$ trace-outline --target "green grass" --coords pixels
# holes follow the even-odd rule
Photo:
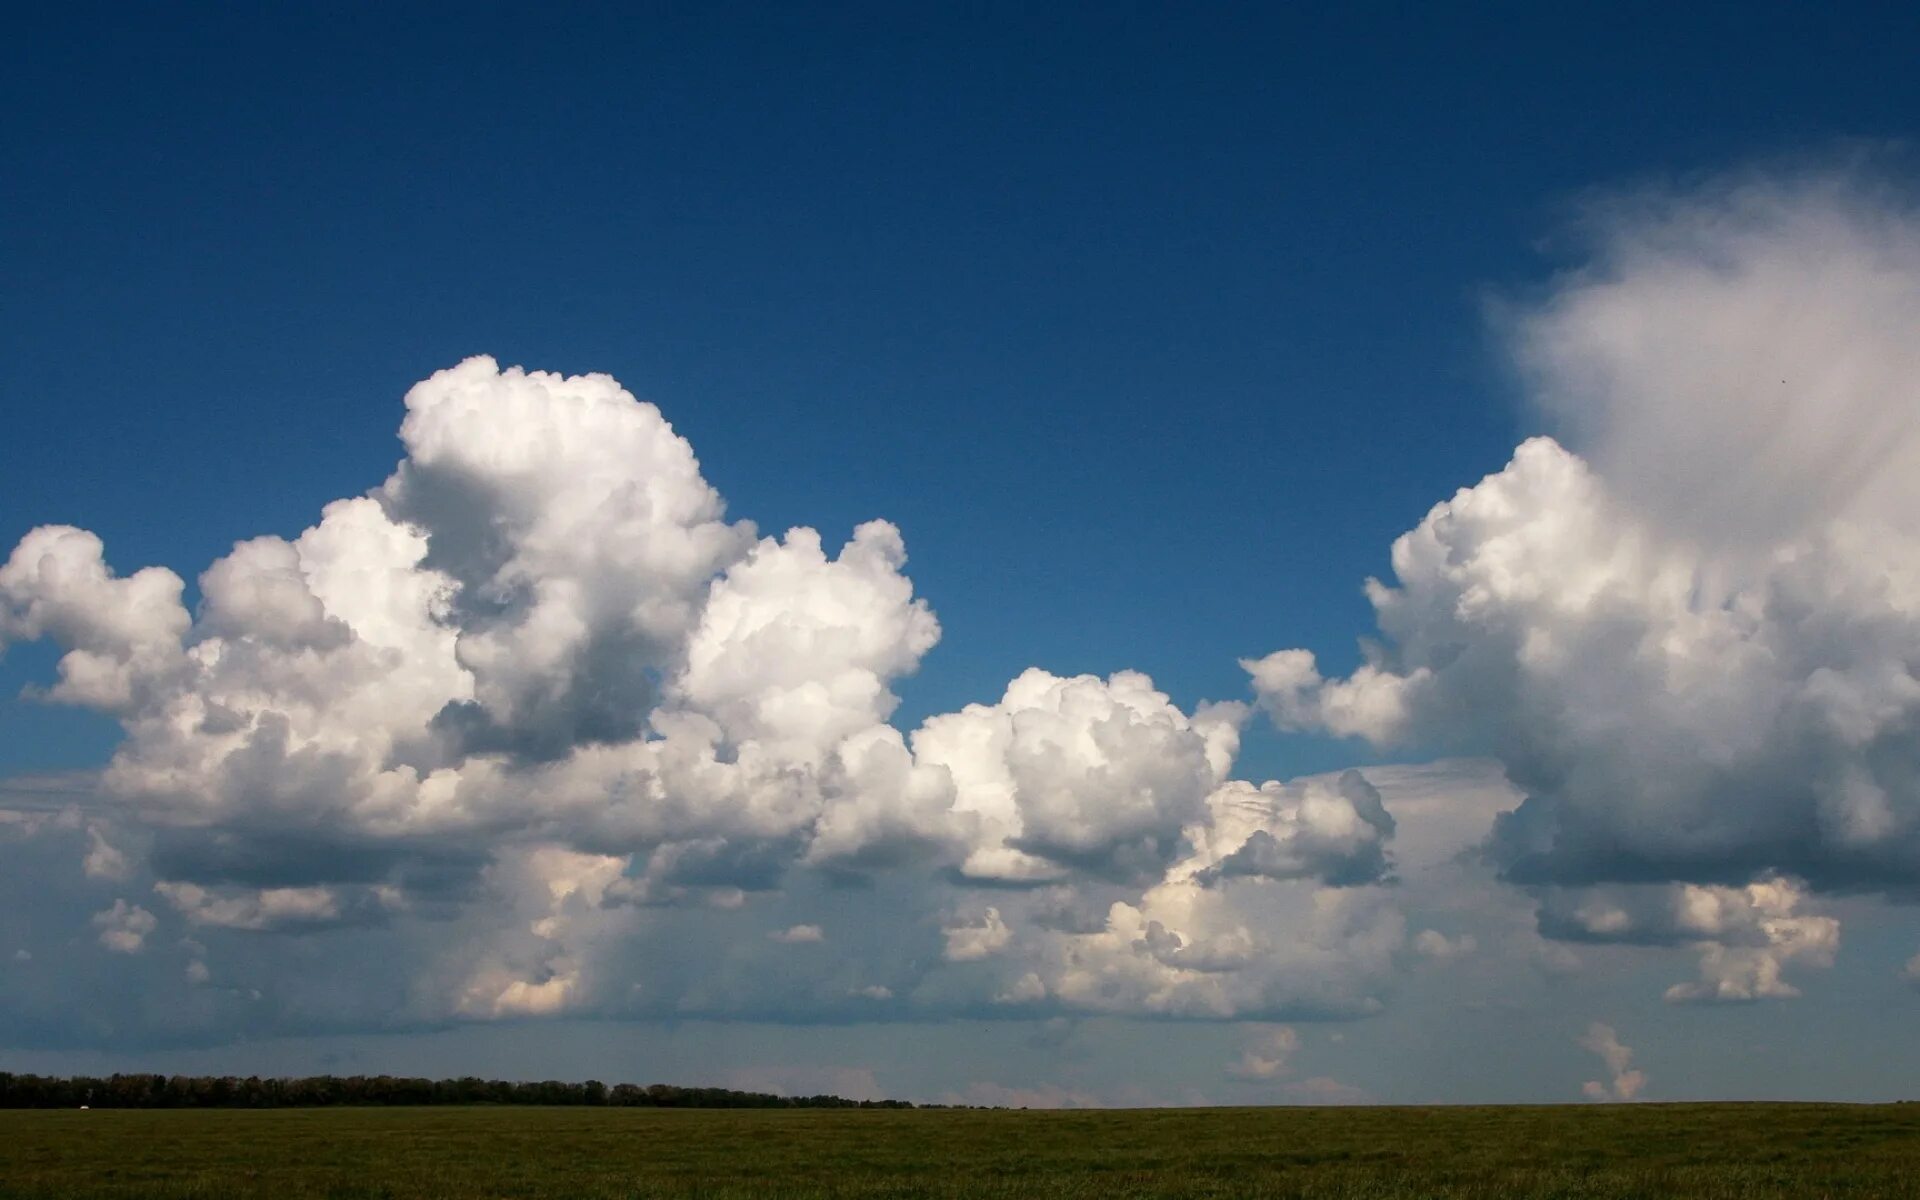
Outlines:
[[[1227,1109],[1084,1112],[457,1108],[0,1112],[0,1197],[241,1197],[433,1200],[456,1197],[612,1198],[868,1197],[1305,1197],[1347,1200],[1411,1197],[1920,1197],[1920,1106],[1646,1105],[1580,1108]]]

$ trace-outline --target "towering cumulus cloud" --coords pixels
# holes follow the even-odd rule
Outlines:
[[[1381,633],[1357,671],[1327,679],[1310,653],[1288,650],[1248,664],[1262,705],[1281,725],[1496,756],[1527,798],[1493,830],[1490,852],[1508,879],[1550,890],[1609,884],[1660,885],[1624,906],[1608,895],[1545,895],[1543,929],[1585,939],[1679,938],[1704,944],[1703,982],[1672,991],[1673,1000],[1791,995],[1780,964],[1830,962],[1838,925],[1792,913],[1801,887],[1910,889],[1920,878],[1920,338],[1920,217],[1856,176],[1724,181],[1697,192],[1633,197],[1595,210],[1593,262],[1508,321],[1517,356],[1542,408],[1562,421],[1573,449],[1544,437],[1526,442],[1506,468],[1441,504],[1392,547],[1393,582],[1368,585]]]
[[[938,620],[906,579],[902,534],[883,520],[863,524],[837,549],[806,527],[772,538],[730,519],[683,438],[610,378],[525,372],[476,357],[420,383],[407,394],[403,462],[380,487],[331,505],[304,534],[245,541],[201,573],[195,613],[179,576],[159,567],[117,577],[93,534],[59,526],[32,530],[0,570],[0,637],[57,641],[64,653],[48,698],[112,713],[126,730],[88,811],[73,870],[117,892],[94,923],[107,952],[185,951],[170,970],[196,988],[220,984],[224,939],[298,933],[354,971],[342,931],[409,963],[391,1003],[418,1020],[603,1012],[1033,1011],[1041,1008],[1214,1017],[1365,1010],[1402,938],[1400,918],[1371,885],[1387,875],[1394,822],[1364,779],[1260,786],[1230,778],[1244,705],[1179,709],[1142,674],[1065,678],[1030,669],[996,701],[933,717],[909,736],[891,725],[895,686],[940,639]],[[822,925],[805,906],[850,884],[865,888],[879,941]],[[282,1010],[349,1026],[365,1013],[276,975]]]

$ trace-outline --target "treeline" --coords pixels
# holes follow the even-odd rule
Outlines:
[[[548,1081],[523,1082],[467,1078],[439,1080],[388,1076],[319,1076],[295,1078],[118,1074],[103,1078],[0,1074],[0,1108],[257,1108],[349,1106],[512,1105],[700,1108],[912,1108],[909,1102],[856,1100],[830,1095],[792,1097],[719,1088]]]

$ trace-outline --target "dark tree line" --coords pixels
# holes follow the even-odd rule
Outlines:
[[[0,1108],[257,1108],[347,1106],[508,1105],[716,1108],[912,1108],[908,1101],[858,1101],[830,1095],[791,1097],[718,1088],[549,1081],[523,1082],[466,1078],[437,1080],[388,1076],[319,1076],[298,1078],[222,1077],[119,1073],[106,1078],[21,1075],[0,1072]]]

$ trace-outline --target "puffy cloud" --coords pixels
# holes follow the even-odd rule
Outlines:
[[[1506,468],[1439,505],[1392,547],[1393,582],[1368,584],[1380,631],[1358,670],[1330,679],[1304,650],[1247,662],[1262,705],[1281,725],[1497,758],[1527,800],[1498,822],[1491,853],[1510,880],[1564,885],[1666,880],[1739,885],[1776,871],[1825,887],[1909,887],[1920,871],[1920,530],[1914,480],[1920,480],[1920,362],[1908,331],[1920,320],[1920,219],[1859,184],[1827,179],[1785,184],[1737,183],[1615,206],[1605,214],[1595,263],[1511,319],[1517,348],[1541,404],[1568,417],[1586,458],[1545,437],[1523,443]]]
[[[1594,202],[1583,225],[1588,259],[1540,304],[1512,311],[1509,333],[1536,403],[1560,422],[1624,504],[1711,555],[1749,549],[1764,556],[1781,543],[1819,535],[1834,520],[1894,525],[1909,536],[1920,531],[1920,350],[1910,333],[1920,320],[1920,216],[1909,197],[1855,169],[1790,175],[1748,172],[1687,189],[1649,189]]]
[[[111,951],[124,954],[136,954],[144,950],[146,938],[158,927],[157,918],[149,911],[137,905],[130,905],[125,899],[117,899],[111,908],[95,915],[92,920],[94,927],[99,930],[99,943]]]
[[[1606,1066],[1609,1078],[1605,1080],[1590,1080],[1583,1084],[1582,1091],[1588,1098],[1601,1101],[1632,1101],[1643,1090],[1647,1080],[1645,1073],[1632,1067],[1633,1051],[1621,1042],[1615,1030],[1607,1024],[1594,1022],[1578,1040],[1580,1046],[1599,1057]]]
[[[1261,1031],[1251,1038],[1239,1057],[1226,1068],[1226,1074],[1231,1078],[1252,1082],[1268,1082],[1282,1077],[1289,1071],[1290,1061],[1299,1046],[1299,1036],[1291,1026],[1279,1026],[1271,1029]]]
[[[1375,993],[1390,978],[1394,956],[1404,944],[1404,916],[1378,889],[1328,889],[1311,883],[1251,879],[1214,887],[1186,878],[1155,885],[1135,900],[1114,900],[1101,926],[1086,932],[1025,922],[1010,927],[1011,935],[994,957],[999,967],[994,1002],[1003,1005],[1036,1005],[1043,1001],[1069,1011],[1201,1019],[1291,1019],[1363,1016],[1382,1005]]]
[[[954,811],[967,830],[970,850],[960,869],[967,877],[984,881],[1029,882],[1061,878],[1077,869],[1119,879],[1156,879],[1181,851],[1183,831],[1206,815],[1206,797],[1225,775],[1238,746],[1239,708],[1226,705],[1186,716],[1138,672],[1120,672],[1105,681],[1089,675],[1063,679],[1035,667],[1016,678],[996,705],[976,705],[928,719],[911,739],[918,762],[947,770],[955,786]]]
[[[474,683],[472,698],[453,698],[441,721],[467,745],[551,759],[584,742],[623,742],[639,734],[655,693],[654,676],[679,666],[711,579],[747,551],[752,527],[727,524],[720,496],[702,477],[691,448],[650,404],[637,401],[609,376],[499,370],[491,359],[472,358],[411,388],[400,436],[409,454],[378,496],[395,517],[431,532],[426,567],[446,575],[458,631],[455,655]]]
[[[1472,934],[1463,934],[1450,938],[1435,929],[1428,929],[1420,932],[1412,941],[1412,949],[1421,956],[1437,961],[1446,961],[1475,953],[1478,947],[1477,939]]]
[[[97,823],[88,826],[89,849],[82,863],[83,870],[88,878],[115,881],[125,881],[133,871],[132,864],[127,855],[107,841],[101,828]]]
[[[434,375],[407,393],[402,460],[382,485],[332,504],[299,536],[247,539],[205,569],[191,614],[178,576],[156,568],[117,578],[92,534],[56,526],[32,531],[0,571],[0,638],[53,638],[66,652],[52,699],[111,712],[126,735],[71,828],[85,833],[84,875],[151,887],[217,954],[281,961],[274,934],[294,934],[350,977],[354,937],[405,965],[377,993],[303,977],[263,991],[258,1011],[323,1024],[604,1014],[809,1016],[894,1008],[918,1013],[1067,1011],[1204,1018],[1353,1015],[1377,1008],[1405,925],[1386,891],[1395,822],[1363,776],[1258,784],[1231,779],[1245,705],[1178,706],[1139,672],[1067,677],[1026,670],[996,700],[895,728],[896,686],[939,640],[940,624],[909,582],[900,530],[871,520],[836,549],[807,527],[770,539],[729,518],[689,448],[659,413],[604,376],[560,377],[475,359]],[[797,914],[796,894],[823,912],[866,894],[873,911],[835,937],[834,954],[796,955],[778,948],[825,938]],[[194,985],[208,979],[204,946],[184,964]],[[144,938],[123,911],[112,936]]]
[[[862,524],[835,560],[826,559],[818,533],[805,528],[789,531],[784,542],[764,540],[714,584],[687,648],[687,665],[674,690],[689,706],[710,714],[734,740],[779,744],[796,760],[814,761],[842,740],[887,720],[897,702],[887,683],[917,667],[920,657],[938,641],[940,627],[924,600],[914,600],[910,583],[899,572],[906,558],[899,530],[882,520]]]
[[[173,572],[155,566],[120,579],[106,566],[102,541],[90,532],[65,526],[46,526],[30,531],[0,568],[0,649],[8,642],[51,638],[67,649],[58,665],[60,680],[49,692],[50,698],[117,713],[130,711],[145,701],[148,691],[181,667],[180,639],[190,623],[181,599],[185,583]]]
[[[768,940],[787,945],[818,943],[825,941],[824,933],[820,926],[811,924],[799,924],[780,930],[771,931],[767,934]]]
[[[1317,879],[1336,886],[1378,882],[1388,869],[1386,847],[1396,827],[1377,790],[1359,771],[1348,770],[1332,780],[1312,779],[1287,783],[1269,781],[1257,787],[1243,781],[1230,781],[1208,796],[1209,819],[1192,829],[1192,840],[1203,848],[1189,866],[1205,861],[1193,876],[1209,882],[1226,878]]]
[[[1543,935],[1571,941],[1644,945],[1691,945],[1701,952],[1700,979],[1669,987],[1665,998],[1674,1003],[1735,1002],[1798,996],[1798,989],[1784,980],[1783,971],[1790,963],[1813,968],[1830,968],[1839,945],[1840,923],[1834,917],[1798,912],[1807,894],[1795,880],[1770,876],[1741,888],[1698,885],[1613,885],[1589,888],[1546,890],[1538,915]]]
[[[190,924],[258,932],[330,925],[347,918],[348,902],[339,889],[324,887],[295,887],[252,889],[229,889],[216,893],[191,883],[163,881],[155,885],[155,891],[169,902]],[[363,906],[377,907],[391,892],[368,895]]]
[[[1006,947],[1012,935],[996,907],[986,907],[977,919],[943,927],[942,934],[945,941],[944,957],[950,962],[967,962],[988,958]]]

